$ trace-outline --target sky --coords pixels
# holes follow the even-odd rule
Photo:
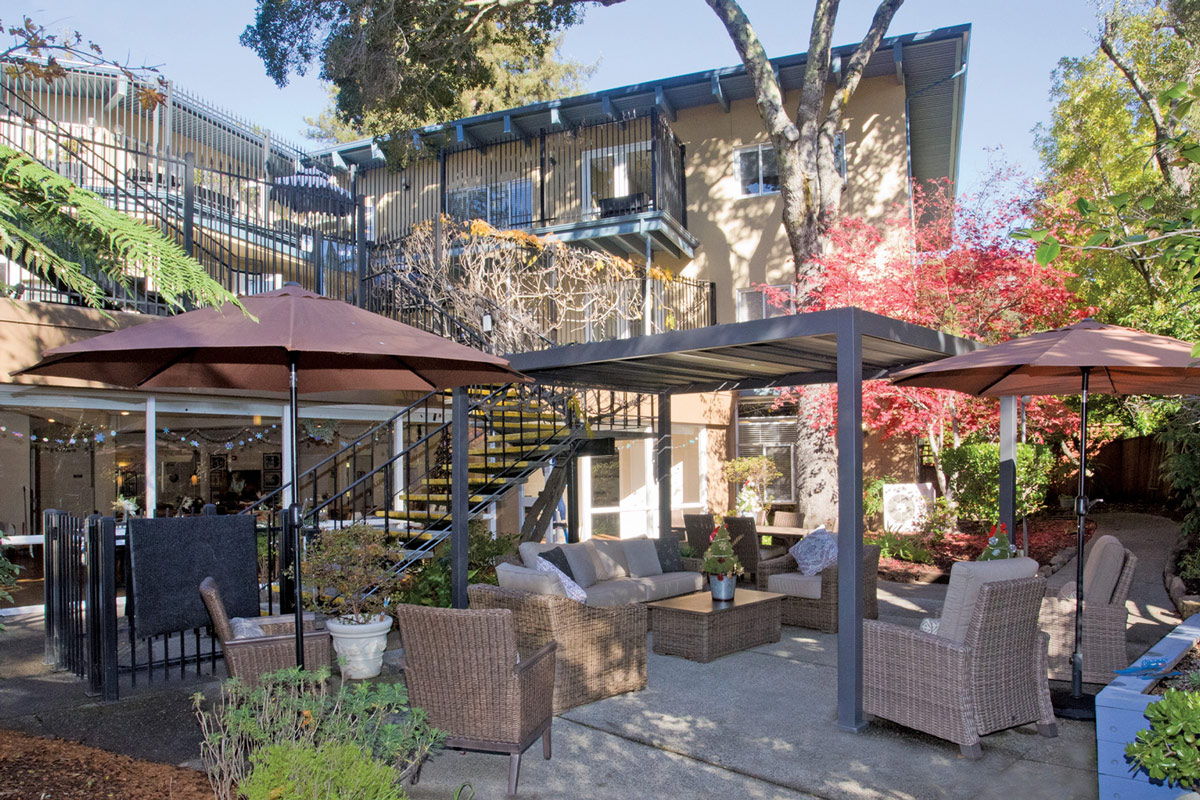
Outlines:
[[[303,116],[315,116],[325,104],[326,92],[315,76],[318,69],[280,89],[268,78],[257,56],[238,42],[238,36],[255,14],[254,0],[154,0],[6,0],[0,20],[9,25],[23,12],[54,31],[76,29],[102,46],[110,57],[158,67],[168,78],[214,104],[303,147]],[[1033,176],[1040,170],[1032,131],[1037,123],[1049,121],[1051,73],[1061,56],[1082,56],[1095,49],[1095,10],[1090,0],[909,0],[899,9],[888,32],[894,35],[965,23],[972,23],[959,186],[968,191],[985,173],[997,149]],[[563,47],[565,56],[598,66],[585,89],[594,91],[739,63],[735,49],[716,16],[702,0],[629,0],[614,7],[590,9],[583,25],[568,32]],[[742,0],[742,5],[771,57],[805,51],[813,3],[809,0]],[[834,36],[835,45],[858,42],[866,32],[876,4],[867,0],[843,1]]]

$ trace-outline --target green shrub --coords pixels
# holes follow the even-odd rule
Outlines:
[[[221,702],[210,710],[203,709],[203,695],[193,695],[193,706],[203,733],[201,755],[217,800],[234,800],[236,788],[247,776],[253,752],[278,744],[303,744],[315,749],[325,745],[348,745],[400,774],[419,763],[442,742],[443,734],[430,727],[422,710],[408,708],[405,689],[401,684],[371,683],[341,684],[335,692],[330,690],[328,668],[310,672],[293,668],[263,675],[258,686],[250,687],[233,678],[222,685]]]
[[[887,475],[874,478],[865,484],[863,495],[864,529],[871,529],[875,527],[883,510],[883,492],[884,486],[899,482],[894,476]]]
[[[988,524],[997,523],[999,516],[999,445],[991,443],[974,443],[946,449],[942,455],[943,466],[951,487],[958,514],[962,518]],[[1034,513],[1042,507],[1050,481],[1050,473],[1053,463],[1050,449],[1043,445],[1018,444],[1017,448],[1016,513],[1018,517]]]
[[[1180,557],[1178,564],[1180,578],[1187,580],[1200,580],[1200,546],[1198,546]]]
[[[916,563],[933,563],[932,551],[924,545],[919,534],[904,534],[885,531],[886,532],[868,534],[863,538],[866,543],[881,546],[881,558],[889,558]]]
[[[391,766],[375,760],[352,745],[328,743],[315,747],[310,743],[290,742],[265,747],[252,755],[250,773],[238,786],[239,793],[249,800],[404,800],[405,794],[397,787],[396,774]]]
[[[1200,423],[1200,403],[1193,399],[1183,401],[1178,412],[1168,419],[1162,430],[1157,435],[1158,442],[1163,445],[1166,452],[1161,465],[1162,476],[1171,486],[1172,493],[1178,500],[1184,515],[1181,532],[1193,537],[1200,533]]]
[[[432,556],[409,568],[404,584],[393,595],[393,601],[417,605],[447,607],[451,606],[451,593],[450,542],[446,541],[436,547]],[[496,565],[502,557],[513,551],[517,545],[518,535],[497,533],[494,539],[482,520],[470,520],[469,525],[468,560],[468,583],[497,584]]]
[[[11,591],[17,586],[17,575],[20,571],[21,567],[8,560],[0,552],[0,601],[5,602],[13,602]],[[0,631],[5,631],[5,626],[0,622]]]
[[[1148,773],[1151,779],[1160,780],[1182,789],[1200,789],[1200,692],[1167,689],[1161,698],[1147,707],[1145,714],[1151,727],[1138,733],[1135,741],[1127,746],[1125,751],[1136,767]]]

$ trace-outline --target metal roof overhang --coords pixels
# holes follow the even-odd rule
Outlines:
[[[540,383],[658,394],[678,394],[819,384],[837,382],[839,336],[861,335],[861,380],[880,379],[889,370],[975,350],[978,343],[850,307],[619,340],[562,346],[545,350],[506,356],[514,368]]]

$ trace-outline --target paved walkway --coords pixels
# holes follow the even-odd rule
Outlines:
[[[823,798],[914,800],[929,798],[1065,799],[1097,797],[1093,725],[1060,720],[1060,737],[1047,741],[1029,725],[984,738],[982,759],[973,763],[959,758],[958,746],[884,722],[874,722],[864,734],[848,734],[835,728],[836,637],[785,626],[783,641],[704,664],[650,654],[648,689],[570,710],[553,724],[554,759],[542,761],[539,747],[531,748],[522,767],[521,798],[631,798],[656,797]],[[82,685],[41,668],[40,619],[6,620],[11,629],[0,640],[0,725],[38,733],[52,733],[139,756],[178,764],[196,758],[200,736],[190,715],[188,695],[198,688],[216,694],[212,677],[141,686],[116,705],[95,704],[82,697]],[[1131,606],[1131,660],[1177,622],[1161,585],[1162,566],[1176,535],[1176,524],[1152,516],[1128,514],[1096,515],[1100,533],[1114,533],[1140,557]],[[484,754],[442,752],[424,767],[421,783],[409,791],[414,800],[449,798],[460,783],[471,782],[477,799],[503,797],[507,774],[506,758]],[[945,586],[884,583],[880,585],[881,617],[909,626],[939,610]],[[1064,581],[1074,570],[1069,564],[1052,582]]]

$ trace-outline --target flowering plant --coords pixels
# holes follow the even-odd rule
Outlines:
[[[733,544],[729,537],[728,529],[722,523],[715,531],[709,548],[705,553],[701,568],[703,572],[716,575],[727,574],[741,575],[743,568],[734,553]]]
[[[1012,558],[1016,556],[1016,545],[1009,542],[1006,526],[1002,523],[997,526],[992,526],[987,544],[978,558],[979,561],[995,560]]]

